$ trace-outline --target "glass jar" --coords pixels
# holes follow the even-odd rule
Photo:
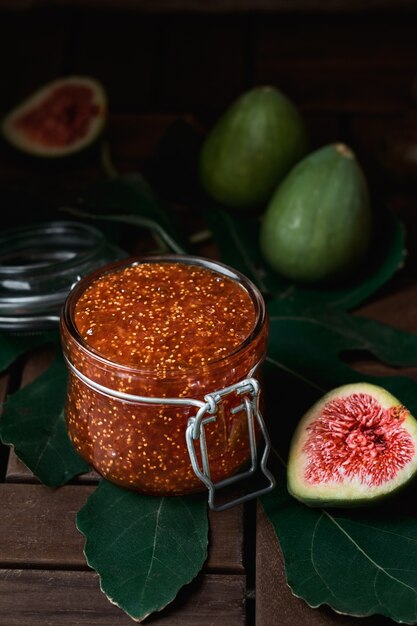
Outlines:
[[[0,329],[12,331],[33,331],[44,330],[58,325],[62,306],[71,288],[80,278],[98,267],[126,256],[121,250],[106,241],[102,233],[93,227],[80,222],[65,220],[59,220],[17,227],[3,232],[0,237]]]
[[[244,276],[223,264],[210,260],[191,256],[169,255],[126,260],[112,264],[92,273],[76,284],[66,301],[61,319],[61,334],[64,353],[69,369],[66,417],[69,436],[80,455],[108,480],[125,487],[156,495],[176,495],[190,493],[222,484],[252,459],[252,472],[256,450],[256,441],[263,426],[258,406],[260,368],[266,353],[268,322],[264,301],[258,289]],[[220,324],[215,308],[227,302],[227,289],[237,289],[246,304],[230,313],[245,321],[248,314],[253,315],[253,323],[247,334],[239,344],[212,358],[203,358],[196,364],[165,361],[149,367],[127,365],[125,360],[116,356],[126,348],[129,355],[135,348],[134,334],[125,336],[118,327],[118,307],[112,308],[107,303],[105,312],[100,310],[101,303],[91,303],[88,294],[101,293],[117,280],[119,293],[134,290],[134,285],[123,282],[138,264],[145,271],[179,271],[186,277],[197,268],[216,280],[223,289],[221,297],[206,312],[207,325],[213,328],[212,334],[202,331],[186,339],[189,350],[209,356],[216,340],[227,341],[214,335]],[[94,324],[82,335],[77,324],[77,304],[86,300],[85,316],[96,306],[106,328],[99,351],[89,339],[94,331]],[[145,291],[149,289],[164,295],[165,286],[147,281]],[[173,285],[172,314],[175,318],[175,289],[182,290],[180,278]],[[145,308],[131,317],[154,315],[152,311]],[[191,292],[187,306],[194,306]],[[139,348],[145,350],[143,336]],[[179,343],[174,347],[181,352]],[[151,338],[154,346],[160,345]],[[196,283],[193,289],[201,289]]]

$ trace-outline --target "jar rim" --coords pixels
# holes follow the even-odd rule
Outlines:
[[[104,365],[110,367],[114,367],[127,373],[154,374],[156,369],[150,368],[134,367],[111,360],[105,357],[86,342],[80,334],[74,321],[74,309],[79,298],[82,294],[94,281],[107,274],[122,270],[127,267],[147,263],[178,263],[186,265],[196,265],[221,274],[241,285],[249,295],[255,310],[255,323],[250,333],[237,347],[230,352],[202,365],[191,365],[180,368],[167,368],[164,377],[175,376],[191,372],[218,367],[246,349],[261,332],[267,320],[267,313],[263,296],[253,282],[242,273],[219,261],[200,256],[172,254],[154,255],[136,257],[131,257],[108,264],[92,272],[79,281],[70,292],[64,304],[61,315],[61,326],[65,327],[81,349],[90,356]]]

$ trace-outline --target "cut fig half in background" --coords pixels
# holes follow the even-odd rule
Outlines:
[[[107,98],[103,86],[93,78],[85,76],[71,76],[56,80],[44,86],[26,99],[10,112],[4,119],[2,125],[3,136],[16,149],[35,156],[53,158],[66,156],[80,151],[92,144],[102,131],[107,117]]]

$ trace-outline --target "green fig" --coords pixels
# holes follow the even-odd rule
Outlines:
[[[272,268],[288,279],[308,283],[328,282],[345,277],[355,269],[370,247],[373,223],[366,180],[353,152],[343,144],[331,144],[313,152],[296,165],[277,188],[268,205],[262,221],[260,239],[261,250],[265,259]]]
[[[208,194],[217,201],[229,207],[244,209],[265,204],[280,180],[289,170],[306,152],[306,135],[302,118],[290,100],[275,87],[257,87],[247,92],[234,102],[217,122],[205,140],[200,154],[200,178],[202,185]]]
[[[287,469],[288,485],[289,492],[297,499],[311,506],[355,506],[372,504],[396,493],[412,481],[417,473],[417,421],[395,397],[382,387],[366,383],[353,383],[334,389],[318,400],[300,420],[291,443]]]

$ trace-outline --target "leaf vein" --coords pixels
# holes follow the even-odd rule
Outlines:
[[[328,512],[324,511],[324,513],[332,523],[333,522],[336,526],[346,537],[371,564],[379,571],[395,582],[411,590],[415,594],[417,595],[417,590],[389,573],[386,568],[384,568],[381,566],[366,553],[363,549],[345,530],[337,521],[334,517],[331,516]]]
[[[389,534],[412,543],[417,543],[417,538],[409,537],[405,535],[390,530],[377,527],[370,524],[366,524],[359,522],[355,520],[346,520],[344,517],[339,519],[346,521],[350,524],[371,529],[377,532],[382,533]]]
[[[196,522],[196,519],[194,515],[193,516],[190,509],[188,506],[187,507],[185,502],[181,499],[180,504],[185,508],[186,512],[191,519],[193,523],[194,527],[194,534],[196,534],[200,546],[203,551],[205,548],[204,542],[202,537],[198,531],[199,526]]]
[[[152,550],[152,554],[150,558],[150,562],[141,593],[141,602],[142,602],[145,594],[146,588],[148,584],[150,578],[154,563],[156,559],[155,554],[157,543],[157,538],[159,530],[159,522],[164,500],[162,497],[156,514],[155,525],[154,537]]]
[[[321,514],[317,520],[312,533],[311,541],[310,554],[311,562],[316,573],[319,578],[323,583],[333,597],[340,602],[340,600],[329,586],[328,584],[321,574],[316,565],[314,557],[314,546],[317,530],[320,523],[324,516],[325,512],[323,510]]]

